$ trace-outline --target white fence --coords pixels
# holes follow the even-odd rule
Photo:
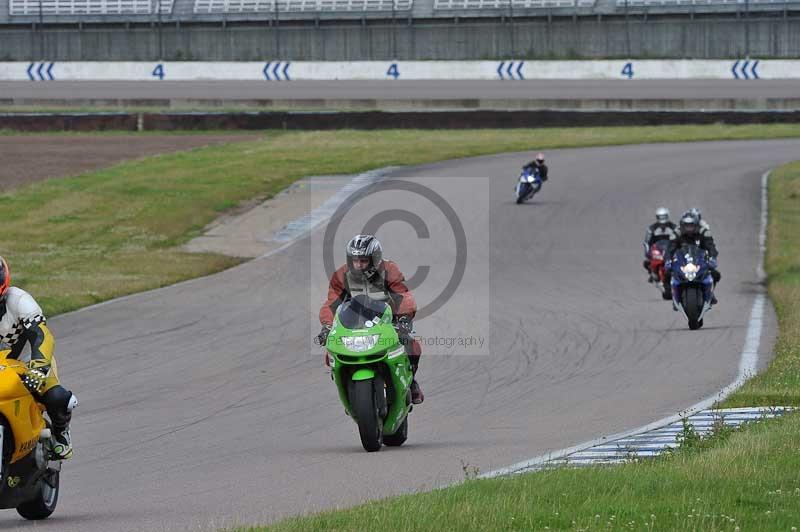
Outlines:
[[[434,9],[439,10],[470,10],[493,9],[497,10],[502,9],[525,9],[546,8],[569,7],[593,7],[597,0],[435,0],[434,5]]]
[[[41,14],[46,15],[108,15],[131,14],[149,14],[158,12],[160,3],[161,14],[168,14],[172,12],[174,0],[43,0],[9,0],[9,11],[11,15],[37,15]]]
[[[195,0],[194,7],[194,13],[199,14],[223,13],[262,12],[351,12],[374,11],[407,11],[411,9],[413,0],[278,0],[276,5],[276,0]]]
[[[632,6],[645,6],[658,7],[662,6],[667,7],[701,5],[699,6],[714,5],[739,5],[743,6],[748,3],[753,4],[781,5],[789,3],[796,3],[800,0],[616,0],[617,7]]]

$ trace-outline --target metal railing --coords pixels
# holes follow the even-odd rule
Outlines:
[[[197,14],[254,12],[273,12],[277,11],[282,13],[303,12],[332,12],[407,11],[412,8],[413,0],[260,0],[195,0],[193,12]]]
[[[174,0],[160,0],[160,10],[152,0],[9,0],[9,15],[31,16],[42,15],[111,15],[150,14],[160,11],[166,14],[171,13]]]
[[[525,9],[548,8],[593,7],[597,0],[435,0],[434,5],[434,9],[439,10],[470,10],[493,9]]]

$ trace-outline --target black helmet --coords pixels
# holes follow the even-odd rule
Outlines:
[[[372,277],[382,266],[382,248],[380,243],[374,235],[359,235],[353,237],[348,243],[346,247],[347,266],[351,274],[358,275],[363,275],[368,278]],[[357,258],[369,260],[369,264],[366,269],[356,269],[352,261]]]
[[[696,207],[691,207],[687,212],[687,214],[691,214],[697,217],[698,221],[702,221],[702,215],[700,209]]]
[[[693,213],[688,212],[684,213],[680,220],[680,228],[681,234],[689,236],[694,236],[698,234],[700,222],[699,218]]]

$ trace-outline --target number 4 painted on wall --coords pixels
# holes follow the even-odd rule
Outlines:
[[[157,77],[161,80],[163,80],[165,75],[163,64],[158,64],[154,69],[152,72],[152,77]]]
[[[632,79],[634,75],[634,73],[633,66],[631,62],[627,62],[624,66],[621,72],[622,75],[627,77],[628,79]]]
[[[391,76],[396,80],[400,75],[398,68],[397,63],[392,63],[386,73],[387,76]]]

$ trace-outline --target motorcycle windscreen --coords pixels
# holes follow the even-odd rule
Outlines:
[[[340,323],[345,327],[349,329],[364,329],[373,326],[375,321],[385,313],[387,306],[385,302],[372,299],[365,295],[359,295],[343,304],[339,311],[338,316]]]
[[[651,248],[651,254],[654,254],[653,251],[658,250],[662,257],[666,255],[667,249],[669,246],[669,239],[662,239],[664,240],[659,240],[654,243]]]
[[[698,265],[705,264],[705,256],[706,252],[698,246],[694,245],[683,245],[675,254],[676,257],[681,264],[684,264],[688,262],[692,262]]]

